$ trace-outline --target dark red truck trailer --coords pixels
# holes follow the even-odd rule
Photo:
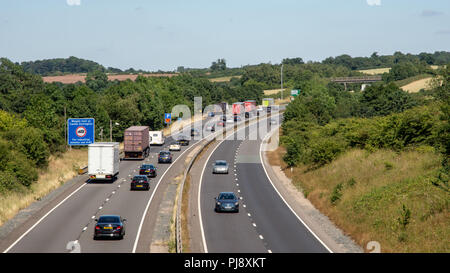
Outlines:
[[[148,156],[150,152],[149,139],[149,126],[132,126],[125,130],[124,135],[124,159],[144,159]]]

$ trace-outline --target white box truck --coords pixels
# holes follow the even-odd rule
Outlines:
[[[164,145],[165,141],[165,139],[162,131],[149,131],[150,143],[150,145]]]
[[[88,144],[88,175],[91,180],[113,180],[117,176],[119,172],[120,159],[119,142],[97,142],[99,143]]]

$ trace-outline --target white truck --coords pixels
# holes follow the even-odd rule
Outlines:
[[[150,145],[164,145],[165,141],[165,137],[163,136],[163,132],[161,131],[149,131],[150,143]]]
[[[91,180],[109,180],[113,181],[119,172],[120,159],[119,142],[97,142],[99,143],[88,144],[88,175]]]

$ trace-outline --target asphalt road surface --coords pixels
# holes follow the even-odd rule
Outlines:
[[[273,187],[262,166],[259,154],[261,142],[265,135],[261,134],[256,140],[254,135],[262,124],[270,129],[271,125],[268,118],[248,127],[222,142],[211,154],[204,167],[201,182],[199,200],[201,222],[205,252],[224,253],[244,252],[261,253],[273,252],[284,253],[306,253],[329,252],[325,246],[309,231],[283,201]],[[234,191],[240,198],[240,213],[218,213],[214,211],[215,198],[221,191]],[[226,160],[229,164],[229,174],[212,174],[212,165],[216,160]],[[235,137],[244,135],[246,139]],[[277,120],[277,125],[280,121],[276,118],[272,118]]]

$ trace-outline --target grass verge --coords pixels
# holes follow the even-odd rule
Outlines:
[[[4,195],[0,195],[0,225],[3,225],[7,221],[14,217],[19,211],[27,207],[32,203],[40,199],[69,180],[78,175],[78,170],[79,168],[87,165],[88,156],[87,155],[87,148],[83,148],[79,149],[73,149],[65,153],[58,157],[50,156],[48,168],[44,171],[41,171],[39,175],[38,181],[31,185],[30,189],[26,189],[20,192],[11,192]]]
[[[292,172],[282,160],[285,150],[281,146],[278,150],[268,153],[269,163],[275,165],[280,165],[295,186],[301,190],[317,209],[329,217],[334,223],[363,247],[370,241],[376,241],[380,243],[382,252],[450,252],[450,216],[449,209],[450,193],[447,189],[433,183],[433,179],[441,166],[441,155],[428,149],[409,150],[398,153],[388,150],[380,150],[372,153],[357,149],[348,151],[329,164],[318,169],[308,171],[308,166],[295,167]]]

